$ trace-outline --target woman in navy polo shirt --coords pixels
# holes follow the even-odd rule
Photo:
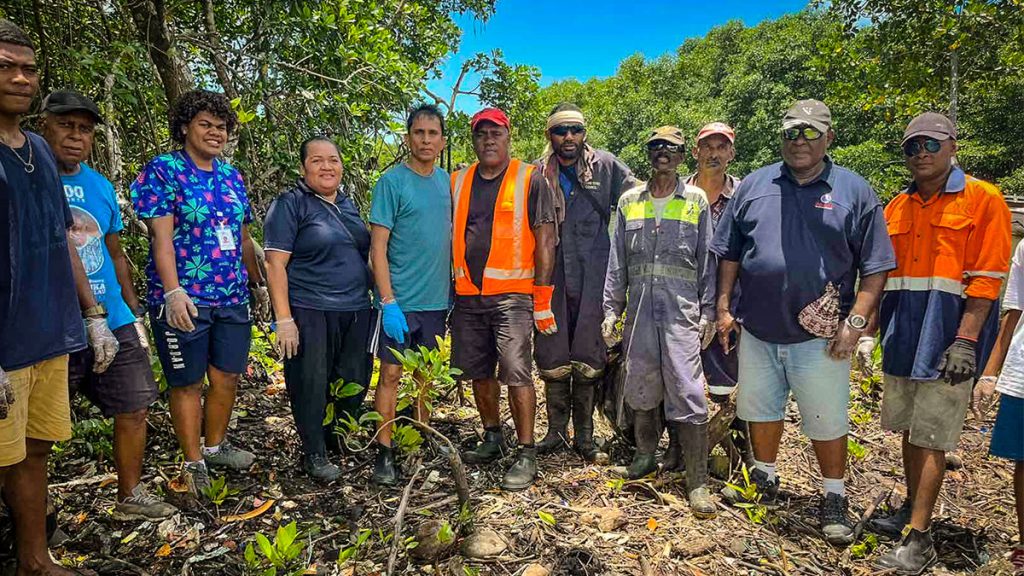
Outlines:
[[[336,416],[355,415],[364,397],[372,366],[372,357],[367,350],[372,321],[369,293],[372,285],[368,262],[370,234],[351,198],[341,190],[342,162],[336,145],[325,137],[316,137],[303,142],[300,151],[302,177],[271,204],[264,226],[266,262],[275,317],[278,344],[285,358],[284,373],[293,413],[304,451],[304,469],[311,477],[328,483],[339,476],[341,470],[326,459],[326,449],[332,426],[323,426],[330,393],[330,384],[339,380],[358,383],[364,389],[357,396],[334,403]]]
[[[250,339],[250,289],[256,310],[270,305],[247,226],[252,217],[243,179],[235,168],[219,157],[238,120],[225,95],[197,89],[184,95],[175,103],[170,122],[171,138],[182,147],[151,160],[130,187],[137,216],[145,220],[150,234],[150,257],[147,267],[148,303],[156,347],[170,391],[171,418],[185,459],[187,476],[198,496],[210,483],[206,463],[245,470],[252,465],[255,455],[235,447],[225,439],[241,372],[246,368]],[[204,409],[202,401],[204,376],[210,381]],[[200,437],[205,428],[205,446],[201,448]]]

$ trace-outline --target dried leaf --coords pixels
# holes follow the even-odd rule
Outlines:
[[[267,499],[263,504],[252,510],[243,514],[226,516],[220,519],[224,522],[232,522],[245,521],[260,516],[272,507],[276,500],[272,499]]]
[[[164,543],[158,550],[155,554],[156,557],[160,558],[169,556],[171,554],[172,550],[171,546],[167,543]]]
[[[168,488],[173,491],[179,493],[185,493],[189,491],[186,480],[185,481],[184,477],[179,475],[171,479],[167,484]]]
[[[104,479],[99,483],[99,488],[103,488],[111,485],[117,482],[116,476],[112,476]]]
[[[74,521],[75,524],[81,524],[85,522],[88,518],[88,514],[85,512],[81,512],[75,516]]]
[[[658,524],[657,520],[652,517],[650,518],[649,518],[647,522],[647,526],[648,530],[652,532],[656,530],[658,528]]]

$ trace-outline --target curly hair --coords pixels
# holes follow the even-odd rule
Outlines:
[[[207,112],[226,122],[228,134],[232,134],[237,124],[237,115],[231,106],[230,102],[224,94],[205,90],[193,90],[182,95],[175,103],[170,115],[169,126],[172,139],[179,144],[185,144],[185,137],[183,129],[201,112]]]

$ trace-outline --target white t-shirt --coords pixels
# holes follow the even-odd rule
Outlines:
[[[997,385],[997,390],[1001,393],[1020,398],[1024,398],[1024,318],[1015,328]],[[1009,310],[1024,310],[1024,241],[1017,245],[1013,256],[1003,303],[1003,308]]]
[[[653,205],[656,224],[659,226],[667,204],[673,199],[674,194],[670,194],[667,196],[659,198],[651,196],[650,199]]]

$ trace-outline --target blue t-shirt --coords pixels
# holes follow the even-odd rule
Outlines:
[[[837,284],[841,297],[841,314],[847,314],[854,300],[854,286],[858,273],[864,276],[895,269],[895,256],[887,231],[881,203],[868,183],[855,173],[835,165],[827,157],[825,169],[815,180],[802,186],[798,185],[782,162],[759,169],[743,179],[726,208],[709,249],[724,259],[740,262],[739,283],[742,290],[736,308],[736,317],[757,339],[780,344],[804,342],[815,338],[800,326],[797,317],[803,308],[821,296],[828,281]]]
[[[73,222],[52,151],[43,139],[27,131],[28,143],[16,151],[0,145],[0,214],[5,219],[0,228],[0,366],[6,371],[27,367],[45,360],[82,349],[86,346],[86,337],[68,251],[67,232]],[[24,163],[31,155],[34,170],[28,174]]]
[[[392,287],[396,299],[403,311],[435,311],[448,309],[451,301],[451,281],[452,205],[450,179],[444,171],[436,167],[431,176],[421,176],[403,163],[387,171],[374,186],[369,220],[372,224],[390,228],[387,255]]]
[[[138,218],[147,219],[173,215],[173,239],[178,281],[197,306],[213,307],[232,306],[248,303],[247,273],[242,260],[242,227],[253,220],[242,177],[234,167],[219,159],[214,159],[212,172],[199,169],[183,150],[158,156],[149,162],[131,186],[132,199]],[[149,287],[148,302],[151,307],[164,304],[163,284],[156,270],[151,248],[149,262],[146,269]],[[222,228],[226,231],[222,236],[217,233]]]
[[[266,250],[287,252],[291,255],[287,266],[289,301],[292,306],[316,310],[338,311],[342,312],[364,310],[370,307],[369,293],[372,281],[368,265],[370,235],[354,204],[347,194],[339,193],[332,204],[318,195],[300,180],[294,188],[283,193],[271,203],[264,224],[264,242]]]
[[[113,330],[134,322],[135,316],[123,298],[113,262],[105,241],[108,234],[117,234],[124,228],[113,185],[104,177],[82,162],[79,171],[73,175],[60,175],[64,185],[64,191],[74,219],[71,235],[89,280],[92,291],[97,301],[105,306],[108,312],[107,325]]]

